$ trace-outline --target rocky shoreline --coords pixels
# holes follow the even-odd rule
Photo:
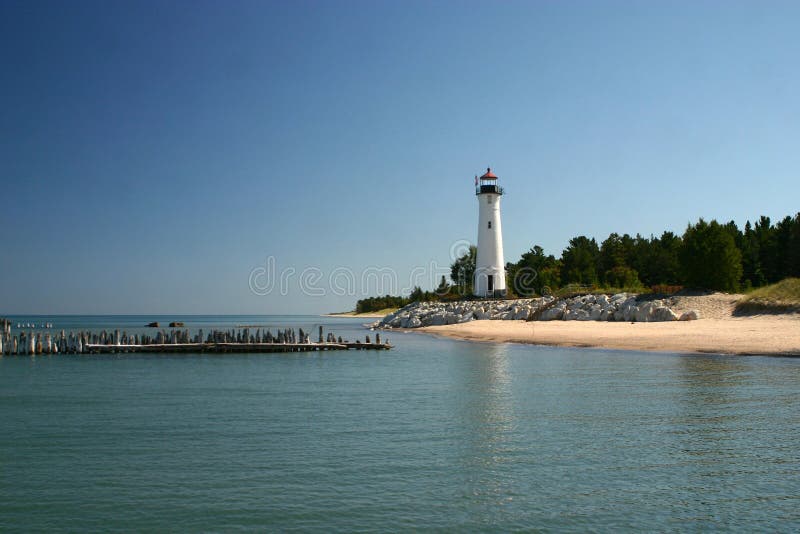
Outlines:
[[[590,294],[558,299],[552,296],[529,299],[501,300],[469,300],[449,302],[414,302],[369,325],[374,328],[414,328],[456,324],[479,320],[556,321],[597,321],[644,322],[686,321],[700,319],[700,313],[694,309],[678,314],[672,309],[673,301],[670,297],[662,299],[647,299],[645,295],[619,293],[614,295],[600,294]]]

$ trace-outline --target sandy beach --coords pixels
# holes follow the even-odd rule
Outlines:
[[[686,322],[628,323],[581,321],[476,321],[454,325],[424,327],[416,330],[433,334],[473,341],[507,342],[580,347],[597,347],[629,350],[698,353],[721,353],[749,355],[787,355],[800,356],[800,314],[787,315],[766,315],[746,317],[712,318]]]

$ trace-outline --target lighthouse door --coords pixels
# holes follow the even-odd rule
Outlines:
[[[492,294],[494,290],[493,283],[493,275],[488,275],[488,291],[491,295]]]

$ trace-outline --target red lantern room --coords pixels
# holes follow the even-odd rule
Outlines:
[[[487,168],[487,172],[479,178],[476,177],[476,194],[491,193],[502,195],[504,191],[497,184],[498,177],[491,171],[491,168]]]

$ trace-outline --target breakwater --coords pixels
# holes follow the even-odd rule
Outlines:
[[[487,300],[469,300],[450,302],[414,302],[371,324],[371,328],[413,328],[463,323],[475,320],[576,321],[615,321],[638,322],[688,321],[700,318],[698,310],[690,310],[679,315],[671,308],[672,303],[670,298],[645,300],[646,296],[625,293],[611,294],[589,294],[559,299],[551,296],[529,299]]]
[[[6,319],[0,319],[0,355],[42,355],[65,354],[128,353],[146,352],[151,353],[235,353],[303,352],[341,350],[387,350],[393,347],[377,333],[373,342],[367,334],[363,341],[359,339],[351,341],[319,327],[317,339],[312,341],[310,332],[294,328],[279,329],[274,334],[268,329],[238,328],[205,332],[201,329],[192,334],[188,329],[161,330],[153,335],[143,334],[129,334],[125,331],[115,330],[58,332],[25,330],[15,333],[11,322]]]

